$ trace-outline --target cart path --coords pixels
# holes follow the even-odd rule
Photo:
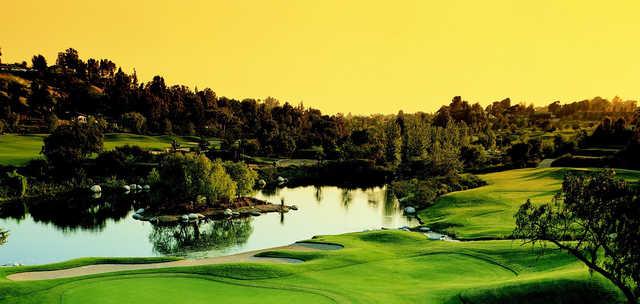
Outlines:
[[[22,272],[9,275],[7,279],[14,281],[24,281],[43,280],[74,277],[112,272],[146,269],[153,269],[173,267],[195,266],[219,264],[226,263],[249,262],[286,263],[298,263],[303,262],[302,260],[287,258],[255,257],[255,255],[262,252],[277,250],[312,251],[319,250],[331,250],[329,249],[324,249],[309,243],[295,243],[291,245],[252,251],[226,256],[197,259],[187,259],[168,262],[140,264],[95,264],[59,270]]]

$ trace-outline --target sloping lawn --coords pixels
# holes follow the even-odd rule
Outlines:
[[[529,168],[479,175],[488,185],[482,187],[464,191],[450,193],[439,198],[434,205],[419,212],[419,216],[424,220],[427,225],[446,232],[462,239],[493,238],[504,238],[510,236],[515,224],[513,216],[521,205],[528,199],[535,203],[549,202],[560,189],[565,174],[571,171],[591,171],[596,169],[546,168]],[[640,171],[625,170],[617,169],[617,174],[632,182],[640,179]]]
[[[557,251],[550,251],[539,259],[530,247],[522,247],[511,241],[491,241],[457,242],[429,241],[420,233],[396,231],[375,231],[371,232],[319,237],[315,241],[344,244],[344,249],[328,251],[275,251],[262,254],[268,256],[298,258],[306,261],[298,264],[225,264],[205,266],[145,270],[97,275],[90,277],[28,282],[12,282],[5,279],[0,281],[0,302],[5,303],[123,303],[128,302],[147,303],[380,303],[523,303],[613,303],[620,299],[614,288],[597,275],[590,277],[586,268],[572,257]],[[1,271],[2,277],[19,269],[9,268]]]

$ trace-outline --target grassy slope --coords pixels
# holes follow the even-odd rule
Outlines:
[[[315,240],[344,244],[343,250],[306,252],[277,251],[265,255],[294,257],[307,260],[300,264],[231,264],[137,271],[127,273],[98,275],[82,279],[66,279],[31,282],[18,282],[0,281],[0,295],[3,303],[88,303],[123,303],[133,298],[138,303],[174,303],[187,298],[193,303],[216,302],[245,303],[259,298],[260,302],[269,303],[290,299],[306,303],[520,303],[525,299],[530,303],[609,303],[617,296],[610,285],[597,276],[590,279],[586,268],[572,258],[559,252],[550,252],[539,259],[532,250],[507,241],[457,242],[428,241],[422,234],[398,231],[376,231],[370,232],[321,237]],[[556,296],[551,301],[547,298],[550,293]]]
[[[307,303],[458,303],[612,303],[621,301],[619,292],[598,275],[590,277],[587,269],[573,258],[559,251],[551,251],[540,257],[530,247],[522,247],[518,241],[503,240],[464,242],[428,241],[422,234],[397,231],[375,231],[371,232],[320,237],[316,241],[344,244],[343,250],[304,252],[279,251],[262,254],[268,256],[298,258],[306,261],[300,264],[230,264],[162,269],[154,269],[96,275],[89,277],[30,282],[13,282],[3,279],[7,274],[19,271],[55,269],[105,261],[78,260],[59,264],[20,268],[0,268],[0,302],[5,303],[102,303],[123,303],[135,298],[137,303],[174,303],[188,298],[192,303],[219,302],[282,302],[287,299]],[[546,201],[559,189],[562,177],[570,169],[545,168],[515,170],[483,175],[490,185],[476,189],[449,194],[438,201],[434,207],[421,212],[422,217],[441,226],[451,224],[458,235],[465,237],[492,237],[509,235],[513,224],[512,215],[520,204],[530,197],[536,202]],[[628,179],[639,179],[640,172],[619,170],[619,174]]]
[[[25,163],[32,159],[41,157],[40,153],[43,139],[47,135],[41,134],[18,135],[16,134],[0,135],[0,165],[20,165]],[[170,147],[173,139],[175,139],[184,147],[190,147],[197,146],[198,137],[182,136],[151,136],[122,133],[105,134],[104,149],[109,150],[118,146],[129,145],[137,145],[143,148],[151,150],[162,150]],[[210,142],[215,146],[219,146],[219,140],[214,139]]]
[[[560,190],[563,177],[568,172],[572,170],[590,170],[587,169],[548,168],[537,168],[533,169],[520,169],[480,175],[482,179],[488,182],[487,186],[469,190],[451,193],[442,197],[436,201],[435,205],[419,212],[419,215],[427,225],[438,228],[463,239],[486,238],[503,238],[509,236],[514,226],[513,216],[521,204],[530,199],[535,203],[541,203],[550,201],[555,193]],[[617,174],[628,180],[638,180],[640,176],[640,171],[622,170],[617,170]]]

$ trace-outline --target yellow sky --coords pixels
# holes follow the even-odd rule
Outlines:
[[[212,88],[220,95],[238,98],[271,96],[296,104],[300,102],[331,113],[394,113],[401,109],[408,111],[433,111],[456,95],[484,104],[504,97],[543,105],[554,100],[571,101],[599,95],[606,97],[617,95],[631,99],[640,98],[640,1],[564,1],[560,0],[512,1],[447,0],[429,1],[335,1],[331,0],[269,1],[150,1],[106,1],[66,0],[60,1],[8,0],[1,3],[0,38],[4,62],[29,60],[33,54],[42,53],[52,63],[57,52],[69,47],[76,47],[82,57],[110,58],[130,72],[134,66],[144,81],[157,74],[163,75],[168,83]]]

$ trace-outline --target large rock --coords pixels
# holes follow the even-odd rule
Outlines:
[[[290,208],[292,210],[298,210],[299,209],[297,205],[291,205]]]
[[[224,210],[223,214],[226,216],[231,216],[233,215],[233,211],[230,209],[228,208]]]
[[[151,188],[150,185],[144,185],[143,188],[143,190],[148,191],[150,191]]]
[[[90,189],[93,193],[97,193],[102,192],[101,186],[99,185],[94,185],[90,187]]]
[[[408,206],[404,208],[404,212],[408,214],[414,214],[416,213],[416,209],[415,208],[411,206]]]
[[[264,179],[260,179],[259,181],[258,179],[257,186],[260,188],[264,188],[266,185],[266,181]]]
[[[142,215],[138,213],[134,213],[132,216],[132,218],[138,220],[142,220],[143,218],[143,216]]]
[[[198,219],[198,215],[194,213],[190,213],[189,215],[188,213],[188,219],[191,220],[196,220]]]
[[[188,221],[189,220],[189,216],[185,214],[186,215],[181,215],[180,218],[180,220],[184,221]]]
[[[131,189],[129,185],[125,185],[121,188],[126,192],[129,192]]]
[[[136,209],[135,213],[138,214],[144,213],[145,209],[143,208],[141,208],[137,210]]]

